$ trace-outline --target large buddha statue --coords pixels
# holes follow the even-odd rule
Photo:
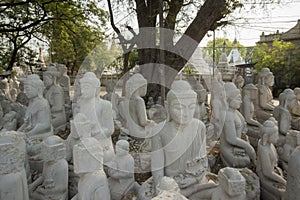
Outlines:
[[[244,117],[247,124],[248,131],[247,132],[248,137],[249,135],[249,140],[252,146],[256,147],[257,145],[258,139],[260,139],[260,133],[259,128],[261,125],[256,119],[255,112],[255,108],[257,105],[258,91],[257,87],[253,84],[248,84],[243,87],[242,94],[242,105],[240,110]]]
[[[35,75],[29,75],[24,82],[24,91],[27,96],[29,100],[29,104],[26,111],[23,125],[17,130],[23,132],[31,139],[34,140],[38,140],[40,141],[49,136],[53,134],[51,122],[51,116],[50,107],[48,102],[43,96],[44,87],[44,83],[40,80],[39,76],[34,74]]]
[[[126,84],[126,96],[124,100],[120,104],[120,112],[121,116],[125,119],[126,123],[126,128],[128,129],[128,133],[132,136],[139,138],[145,138],[147,134],[146,130],[146,126],[150,125],[151,121],[147,119],[147,116],[145,102],[142,97],[146,95],[147,89],[147,81],[142,75],[137,73],[130,77]]]
[[[228,105],[228,109],[226,113],[225,121],[222,133],[220,139],[221,144],[220,147],[220,152],[222,160],[226,166],[233,167],[240,167],[240,168],[248,166],[251,162],[251,159],[254,163],[256,159],[256,154],[254,148],[250,144],[246,135],[247,128],[246,123],[244,118],[238,110],[242,102],[240,92],[232,82],[229,82],[224,85]]]
[[[93,72],[86,72],[80,80],[81,95],[79,102],[79,112],[85,115],[92,124],[92,137],[96,138],[100,143],[102,147],[104,155],[104,164],[112,160],[115,154],[114,151],[111,136],[113,134],[114,130],[113,116],[112,107],[111,103],[107,101],[100,98],[99,93],[100,81]]]
[[[258,98],[258,107],[256,110],[256,115],[259,122],[262,123],[270,117],[272,116],[272,111],[273,111],[275,107],[272,102],[273,98],[271,88],[274,84],[274,76],[272,72],[271,72],[269,68],[264,68],[258,73],[257,78],[257,87],[259,91]]]
[[[44,96],[48,100],[50,107],[52,119],[52,124],[54,129],[54,133],[56,134],[61,131],[64,131],[66,127],[66,121],[64,96],[64,92],[62,88],[59,84],[57,79],[60,75],[60,73],[55,66],[49,66],[47,70],[43,74],[43,80],[46,88]]]
[[[288,105],[291,99],[293,98],[294,94],[293,90],[289,89],[285,89],[279,96],[279,105],[274,108],[273,115],[275,119],[276,119],[278,123],[279,135],[279,139],[278,144],[279,146],[283,146],[285,142],[285,138],[288,132],[291,128],[291,115],[288,109]]]
[[[256,170],[257,174],[260,178],[261,190],[261,195],[262,199],[270,199],[274,200],[278,199],[283,199],[285,191],[286,185],[286,181],[283,177],[282,170],[277,166],[278,158],[276,150],[274,144],[276,144],[279,138],[278,133],[278,129],[275,123],[271,120],[266,120],[261,128],[261,132],[262,136],[258,143],[258,156]]]
[[[190,199],[210,199],[212,190],[217,186],[213,183],[208,183],[207,175],[209,170],[206,152],[206,131],[204,123],[197,119],[193,118],[195,110],[197,95],[192,89],[188,82],[180,80],[173,83],[170,90],[167,95],[166,108],[168,112],[167,120],[155,126],[153,131],[152,146],[152,161],[151,165],[154,182],[154,186],[160,183],[163,176],[173,177],[178,184],[182,194]]]

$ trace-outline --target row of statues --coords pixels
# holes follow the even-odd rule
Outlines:
[[[59,66],[50,66],[43,74],[43,82],[38,75],[29,75],[24,82],[24,93],[28,99],[28,106],[24,115],[23,123],[16,132],[4,129],[0,133],[0,146],[1,156],[0,181],[0,199],[71,199],[75,200],[96,199],[123,199],[131,195],[141,199],[256,199],[260,196],[264,199],[295,199],[300,191],[298,172],[299,166],[299,133],[292,124],[296,121],[299,106],[297,89],[293,90],[287,89],[279,97],[280,104],[276,107],[272,103],[272,94],[270,88],[274,82],[274,77],[268,68],[264,69],[258,74],[258,85],[250,84],[238,87],[232,82],[224,82],[214,79],[211,94],[211,115],[206,103],[207,99],[206,90],[200,85],[192,86],[185,80],[175,80],[166,96],[166,102],[149,103],[148,110],[143,97],[147,91],[147,80],[137,72],[126,83],[126,96],[122,98],[112,93],[104,98],[111,99],[112,103],[100,97],[100,81],[93,72],[87,72],[76,82],[79,92],[72,110],[73,120],[66,111],[72,107],[67,105],[70,100],[70,93],[61,87],[58,80],[60,76]],[[151,170],[152,177],[140,185],[135,180],[135,170],[142,166],[137,166],[136,157],[132,157],[130,150],[132,140],[139,141],[142,147],[137,158],[148,163],[141,168]],[[214,144],[219,148],[219,154],[223,168],[216,174],[212,173],[208,155]],[[250,175],[260,181],[260,195],[252,198],[250,194],[254,187],[249,180]],[[65,140],[56,135],[67,128],[68,121],[71,131]],[[112,138],[116,128],[120,131],[119,140],[114,144]],[[156,113],[163,114],[159,121],[154,121]]]

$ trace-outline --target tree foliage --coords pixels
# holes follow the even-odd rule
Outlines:
[[[3,60],[10,60],[0,64],[9,71],[18,60],[21,48],[28,48],[33,45],[32,40],[46,42],[50,47],[50,57],[52,61],[65,63],[71,65],[73,70],[79,67],[85,56],[103,39],[105,22],[107,14],[104,10],[99,7],[99,1],[95,1],[89,0],[85,1],[71,0],[33,0],[31,1],[20,0],[16,1],[3,1],[0,5],[0,19],[1,46],[7,47],[0,49]],[[34,49],[38,49],[37,45]]]
[[[300,73],[300,66],[299,59],[300,51],[298,50],[296,51],[293,43],[275,39],[271,45],[264,43],[256,45],[253,50],[253,62],[256,63],[255,68],[258,73],[262,68],[267,67],[274,73],[276,82],[279,87],[287,87],[295,84],[296,80],[300,81],[299,71]]]
[[[245,58],[246,54],[247,51],[245,47],[238,42],[235,45],[234,41],[230,41],[229,39],[225,38],[216,38],[215,41],[215,59],[216,63],[217,63],[219,59],[222,52],[222,50],[224,46],[224,42],[225,42],[226,54],[228,56],[230,52],[235,46],[237,47],[242,58]],[[209,55],[211,57],[213,57],[213,40],[211,40],[210,42],[209,40],[204,50],[204,55],[205,55],[207,51]]]

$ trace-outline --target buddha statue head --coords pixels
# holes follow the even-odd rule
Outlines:
[[[246,96],[252,100],[256,100],[258,97],[258,88],[253,84],[252,83],[245,85],[243,88],[243,97]]]
[[[294,94],[296,95],[298,102],[300,99],[300,88],[299,87],[295,87],[297,88],[294,88]]]
[[[286,139],[286,144],[288,144],[295,148],[298,146],[300,146],[300,132],[297,130],[290,130],[287,132]]]
[[[269,68],[262,68],[260,72],[258,73],[257,78],[258,84],[263,85],[269,86],[270,87],[274,85],[274,76],[272,72],[271,72]]]
[[[135,94],[137,94],[139,96],[145,96],[147,91],[147,81],[141,74],[137,73],[130,77],[126,83],[125,89],[126,91],[126,96],[129,98]]]
[[[236,87],[240,89],[243,88],[245,80],[244,79],[240,74],[239,76],[237,76],[236,80],[235,78],[235,83]]]
[[[193,118],[196,106],[196,101],[197,95],[192,89],[190,85],[187,81],[181,80],[177,80],[179,81],[174,81],[172,85],[171,86],[171,90],[168,92],[167,97],[166,107],[168,112],[167,121],[173,121],[177,124],[179,124],[186,125],[190,123]]]
[[[61,159],[65,159],[66,155],[66,147],[63,139],[55,135],[51,136],[50,136],[45,139],[42,144],[42,156],[44,161],[56,161]]]
[[[205,89],[201,83],[198,83],[193,86],[193,90],[195,91],[197,95],[197,99],[199,103],[204,103],[206,101],[207,97],[207,93]]]
[[[260,132],[262,136],[262,141],[263,145],[266,145],[268,143],[276,144],[279,138],[278,129],[277,125],[276,124],[273,119],[269,119],[265,121],[260,129]]]
[[[228,82],[224,84],[224,86],[227,102],[229,107],[234,109],[238,109],[242,103],[241,98],[240,90],[238,89],[237,88],[234,83],[230,82]]]
[[[57,70],[56,66],[50,66],[46,69],[48,70],[43,73],[43,79],[45,87],[48,88],[54,84],[57,84],[57,82],[56,82],[58,77],[60,76],[60,72]]]
[[[81,97],[88,98],[94,98],[96,96],[97,90],[100,86],[100,81],[93,72],[86,72],[82,78],[80,79]]]
[[[116,156],[123,156],[127,154],[128,154],[129,150],[129,145],[128,141],[124,140],[118,140],[116,144]]]
[[[44,85],[43,81],[42,81],[38,75],[34,74],[31,75],[30,74],[24,82],[24,92],[29,99],[33,99],[33,98],[37,97],[37,96],[42,98],[43,97]]]

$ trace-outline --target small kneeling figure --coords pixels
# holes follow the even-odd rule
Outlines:
[[[123,199],[129,192],[133,190],[138,191],[139,185],[134,179],[134,161],[133,157],[129,154],[129,143],[125,140],[119,140],[116,144],[116,156],[113,162],[108,171],[109,177],[108,181],[111,195],[111,199],[116,200]]]

